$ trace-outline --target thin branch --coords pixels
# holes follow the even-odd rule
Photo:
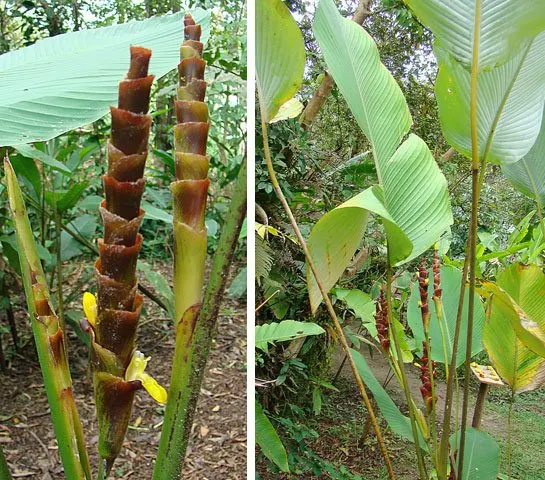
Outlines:
[[[318,273],[316,266],[289,205],[277,180],[272,161],[268,143],[268,135],[267,126],[263,116],[264,108],[264,103],[258,86],[258,92],[261,114],[261,121],[264,153],[272,185],[288,217],[297,237],[321,293],[328,312],[332,320],[340,339],[343,350],[348,357],[351,368],[365,405],[369,413],[370,418],[388,471],[388,475],[391,480],[395,480],[395,475],[391,463],[372,405],[366,391],[365,386],[352,356],[350,350],[347,340],[330,299]]]

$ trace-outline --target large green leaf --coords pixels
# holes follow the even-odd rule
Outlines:
[[[375,303],[371,297],[371,296],[358,289],[354,289],[350,290],[346,289],[336,288],[334,291],[336,297],[340,300],[345,302],[348,308],[352,310],[357,317],[361,319],[362,323],[369,332],[373,338],[376,337],[377,333],[374,316],[375,312]]]
[[[409,261],[420,255],[436,241],[452,222],[452,217],[448,196],[446,180],[438,168],[426,144],[417,135],[410,135],[383,169],[383,187],[377,186],[367,189],[323,216],[314,227],[308,241],[309,248],[316,265],[319,275],[327,290],[333,287],[352,258],[364,235],[369,214],[373,212],[382,218],[390,245],[390,262],[395,265]],[[311,308],[314,313],[322,300],[322,296],[310,269],[307,269],[307,278]]]
[[[302,82],[305,63],[305,49],[303,37],[289,10],[281,0],[256,0],[256,82],[261,101],[262,114],[267,122],[273,120],[282,105],[293,97],[298,90]]]
[[[356,365],[359,374],[367,387],[371,392],[383,416],[391,430],[396,434],[412,442],[414,442],[410,419],[402,414],[399,409],[376,378],[362,355],[355,350],[351,349],[350,352]],[[419,443],[424,450],[428,450],[425,441],[419,431]]]
[[[0,146],[27,143],[50,139],[64,132],[92,122],[108,113],[109,106],[117,103],[118,84],[128,70],[130,45],[141,45],[153,50],[149,71],[159,78],[177,66],[179,59],[179,49],[183,35],[182,21],[184,12],[172,15],[91,30],[82,30],[41,40],[32,46],[4,54],[0,59]],[[201,9],[190,10],[196,21],[203,26],[203,40],[208,39],[210,26],[210,14]]]
[[[29,145],[23,144],[14,146],[19,152],[19,153],[25,157],[38,160],[42,163],[49,166],[58,171],[69,176],[72,174],[71,170],[65,165],[49,155]],[[1,136],[1,129],[0,134]]]
[[[502,170],[506,177],[513,186],[524,194],[537,201],[542,205],[545,203],[545,110],[544,108],[541,124],[541,130],[533,146],[527,154],[516,163],[508,164],[502,166]]]
[[[465,449],[463,469],[463,474],[459,477],[465,480],[495,480],[498,478],[500,462],[500,451],[498,443],[488,433],[472,428],[467,428],[465,436]],[[452,450],[459,450],[460,433],[450,436],[450,444]],[[458,440],[458,445],[455,444],[457,438]]]
[[[274,344],[275,342],[290,341],[299,338],[315,335],[319,335],[325,332],[323,328],[316,324],[311,322],[302,322],[291,320],[285,320],[279,323],[272,323],[255,326],[255,347],[267,352],[269,344]]]
[[[445,348],[448,364],[452,357],[454,336],[461,284],[462,275],[459,269],[449,266],[441,266],[441,285],[443,292],[442,298],[443,308],[443,329],[445,336],[445,343],[443,344],[442,332],[438,321],[434,302],[432,301],[433,289],[429,288],[429,306],[431,315],[430,324],[430,333],[432,349],[432,359],[445,364]],[[425,340],[421,314],[418,304],[420,297],[418,284],[414,283],[407,311],[407,319],[416,341],[416,348],[421,349],[422,341]],[[479,296],[475,293],[475,303],[473,335],[471,354],[475,355],[483,349],[482,336],[485,320],[485,311]],[[460,338],[465,340],[459,342],[456,361],[457,367],[463,364],[465,359],[466,345],[469,292],[466,288],[465,293],[460,331]],[[434,277],[430,268],[430,278]]]
[[[516,162],[528,152],[539,134],[545,100],[545,71],[542,60],[545,55],[545,32],[540,34],[524,49],[513,55],[503,64],[494,68],[481,71],[478,75],[477,100],[477,119],[479,152],[481,157],[486,153],[489,162],[507,164]],[[471,72],[458,62],[441,47],[436,46],[435,50],[439,61],[439,72],[436,84],[436,92],[443,132],[448,142],[457,150],[467,156],[471,156],[470,108]]]
[[[397,265],[415,258],[432,245],[453,224],[446,181],[427,146],[418,136],[412,135],[399,146],[401,140],[410,128],[411,120],[406,102],[396,81],[380,61],[376,45],[362,27],[340,15],[332,0],[321,0],[316,15],[314,31],[332,75],[362,130],[370,140],[380,185],[366,190],[322,217],[313,229],[309,239],[309,247],[324,286],[328,290],[335,284],[353,256],[364,235],[369,212],[379,215],[384,224],[390,247],[390,264]],[[312,311],[316,309],[323,298],[311,271],[307,268],[307,280]]]
[[[489,319],[485,324],[483,336],[484,345],[498,373],[510,386],[515,393],[533,390],[545,384],[545,357],[545,335],[545,276],[540,267],[533,265],[512,264],[498,278],[497,285],[487,283],[483,283],[483,291],[491,295],[488,303]]]
[[[379,179],[384,164],[392,157],[404,135],[408,132],[412,122],[407,104],[398,84],[381,62],[375,42],[360,25],[341,16],[332,0],[321,0],[315,16],[314,32],[322,50],[326,62],[336,83],[346,100],[360,127],[371,142]]]
[[[480,29],[479,70],[492,68],[507,61],[513,53],[523,49],[535,35],[545,29],[545,10],[541,1],[527,0],[403,0],[415,12],[423,24],[435,34],[437,42],[469,70],[472,62],[474,28],[477,17],[476,5],[480,3],[481,9],[479,19]]]
[[[264,413],[260,404],[256,400],[255,405],[255,434],[256,442],[260,447],[264,455],[270,460],[277,465],[280,470],[284,472],[289,472],[289,466],[286,451],[273,425]]]

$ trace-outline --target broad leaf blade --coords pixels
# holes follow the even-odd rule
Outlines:
[[[516,162],[530,150],[540,130],[545,100],[545,70],[542,63],[545,52],[545,32],[536,37],[527,48],[520,51],[503,64],[494,68],[481,71],[478,76],[477,96],[478,100],[477,119],[480,157],[486,154],[488,161],[500,164],[507,164]],[[439,61],[439,72],[435,88],[443,131],[446,139],[455,149],[467,156],[471,156],[470,111],[470,71],[452,57],[441,47],[435,48]]]
[[[277,465],[280,470],[284,472],[289,472],[289,469],[287,455],[284,447],[277,433],[269,419],[266,417],[260,404],[256,400],[255,405],[255,430],[256,442],[260,447],[264,455],[270,460]]]
[[[541,2],[533,0],[518,0],[514,1],[496,0],[481,0],[480,31],[479,70],[494,67],[505,62],[511,54],[520,50],[536,35],[545,29],[545,10]],[[455,58],[467,68],[471,67],[472,59],[474,28],[476,17],[476,0],[403,0],[414,11],[424,25],[434,33],[438,42]]]
[[[545,358],[531,350],[539,351],[543,355],[545,348],[544,334],[545,330],[545,304],[543,300],[545,293],[545,277],[540,267],[515,264],[504,271],[498,279],[497,287],[483,283],[483,289],[493,294],[489,303],[489,321],[485,323],[483,338],[484,344],[498,373],[510,386],[515,393],[533,390],[545,384]]]
[[[527,154],[522,158],[518,162],[502,166],[502,170],[506,177],[513,186],[521,192],[542,205],[545,204],[545,123],[543,120],[545,117],[545,110],[544,108],[541,123],[541,130],[533,146]]]
[[[435,243],[453,222],[445,179],[424,142],[415,135],[411,135],[401,146],[384,168],[384,190],[376,186],[366,190],[323,216],[314,227],[308,241],[308,246],[326,290],[331,289],[339,279],[355,252],[363,237],[369,213],[373,212],[382,218],[387,234],[391,252],[390,263],[397,265],[414,259]],[[322,300],[322,296],[310,269],[307,269],[307,281],[312,312],[314,312]]]
[[[258,91],[262,101],[262,114],[267,122],[273,120],[282,105],[292,98],[298,90],[302,82],[305,63],[305,47],[301,32],[287,7],[281,0],[256,0],[256,79]]]
[[[463,474],[459,477],[465,480],[495,480],[498,478],[500,459],[500,451],[498,443],[488,433],[472,428],[466,429],[465,444],[465,452],[463,470]],[[459,444],[455,445],[455,438],[460,439],[460,432],[450,437],[451,450],[459,450]]]
[[[314,32],[322,50],[326,62],[338,87],[345,98],[360,127],[371,142],[380,180],[383,166],[393,155],[403,137],[408,131],[412,122],[407,104],[398,84],[381,62],[377,48],[373,40],[362,27],[350,20],[342,17],[337,10],[332,0],[321,0],[316,13],[314,28]]]
[[[92,122],[108,113],[109,106],[117,103],[118,83],[126,75],[130,45],[141,45],[153,50],[149,71],[158,78],[175,68],[179,61],[179,48],[182,41],[184,12],[172,15],[91,30],[83,30],[44,39],[31,46],[1,55],[0,61],[0,146],[35,142],[50,139],[67,131]],[[201,9],[190,10],[196,21],[202,25],[204,42],[208,39],[210,26],[210,14]]]
[[[279,323],[272,323],[255,326],[255,347],[267,352],[268,345],[276,342],[289,341],[308,336],[324,334],[325,330],[317,324],[310,322],[302,322],[290,320],[285,320]]]

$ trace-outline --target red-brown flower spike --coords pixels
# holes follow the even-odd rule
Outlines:
[[[440,267],[441,265],[437,247],[436,249],[435,247],[434,252],[432,267],[433,273],[434,297],[441,300],[442,294],[440,275]]]
[[[429,276],[426,261],[423,257],[419,266],[417,274],[419,287],[419,291],[420,297],[419,306],[421,310],[422,319],[424,327],[425,332],[428,332],[430,314],[429,309],[428,296],[429,280]]]
[[[184,16],[184,41],[180,49],[180,62],[178,66],[179,84],[175,106],[177,125],[174,126],[175,180],[171,185],[174,203],[173,213],[174,221],[174,264],[175,308],[176,321],[181,321],[187,309],[201,302],[206,254],[207,233],[205,223],[205,210],[209,185],[208,172],[210,158],[207,154],[207,142],[210,125],[208,105],[204,102],[207,84],[204,79],[206,63],[202,58],[201,26],[197,24],[190,14]]]
[[[111,107],[112,122],[111,135],[108,145],[108,169],[103,178],[105,198],[101,205],[100,210],[104,225],[104,238],[98,240],[99,256],[95,264],[95,272],[97,283],[97,308],[92,307],[92,294],[87,300],[87,315],[91,320],[88,327],[92,345],[91,359],[99,430],[98,449],[107,473],[111,468],[122,447],[130,416],[135,391],[143,387],[141,381],[127,378],[127,370],[136,351],[136,332],[144,298],[137,293],[136,265],[143,238],[138,232],[145,212],[140,207],[145,182],[143,175],[147,156],[151,117],[148,113],[150,92],[154,76],[147,73],[152,50],[141,47],[130,46],[131,59],[128,74],[119,84],[118,107]]]
[[[421,385],[420,390],[427,409],[431,411],[433,403],[437,401],[437,396],[433,399],[432,395],[431,378],[429,368],[429,355],[431,351],[428,347],[427,343],[424,340],[422,343],[423,348],[423,352],[421,360],[422,363],[420,367],[421,374],[420,375]],[[436,368],[436,361],[431,361],[432,371],[434,381],[437,375]]]
[[[384,351],[388,352],[390,347],[389,330],[388,316],[387,303],[383,290],[381,289],[379,299],[376,303],[376,315],[375,313],[376,326],[378,334],[378,338]]]

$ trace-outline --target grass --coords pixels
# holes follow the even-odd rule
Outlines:
[[[545,390],[526,393],[517,396],[513,405],[511,441],[511,474],[513,479],[522,480],[545,480],[545,411],[543,407],[545,403]],[[504,420],[491,427],[484,428],[498,441],[501,451],[501,463],[500,472],[506,474],[508,470],[508,447],[507,422],[509,406],[509,400],[499,392],[494,392],[486,406],[487,411],[496,414],[498,418]]]

